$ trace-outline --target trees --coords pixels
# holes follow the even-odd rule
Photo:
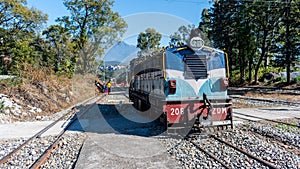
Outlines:
[[[27,64],[39,63],[39,57],[40,56],[36,55],[35,47],[31,45],[33,44],[36,38],[36,30],[42,27],[42,25],[47,21],[47,15],[36,9],[29,9],[26,5],[26,0],[2,0],[0,3],[0,36],[1,44],[0,49],[1,55],[7,56],[12,59],[12,65],[9,71],[15,72],[19,71],[22,64]],[[3,63],[0,64],[3,65]]]
[[[290,72],[290,65],[296,60],[299,55],[299,18],[300,14],[299,5],[299,0],[277,1],[278,0],[266,1],[261,0],[251,1],[240,1],[220,0],[215,2],[212,8],[203,10],[202,15],[202,20],[199,25],[199,28],[203,30],[208,36],[214,47],[223,49],[229,54],[230,74],[239,76],[239,83],[244,83],[247,77],[249,83],[251,83],[253,76],[252,72],[254,67],[254,83],[257,83],[259,79],[260,70],[267,70],[268,65],[286,67],[287,72]],[[287,82],[290,83],[290,76],[287,77]],[[248,77],[244,74],[248,71]],[[273,60],[272,64],[269,60]]]
[[[124,32],[127,26],[124,20],[120,18],[119,14],[112,11],[111,7],[113,3],[111,0],[104,0],[100,1],[92,0],[65,0],[64,3],[70,12],[71,16],[64,16],[57,19],[58,24],[50,26],[42,32],[43,24],[46,23],[47,15],[36,9],[29,9],[26,5],[26,0],[4,0],[0,2],[0,54],[11,56],[12,60],[11,73],[17,73],[24,63],[34,67],[43,66],[51,67],[56,73],[71,76],[75,69],[75,64],[79,73],[89,73],[96,69],[96,62],[95,57],[100,57],[103,53],[104,49],[116,42]],[[1,68],[3,68],[2,58],[1,61]]]
[[[300,1],[298,0],[287,0],[285,4],[286,5],[281,6],[281,10],[284,15],[283,14],[282,20],[279,26],[279,35],[280,35],[278,43],[282,45],[282,49],[283,53],[285,56],[285,63],[287,75],[287,83],[289,84],[291,81],[290,73],[291,71],[291,66],[294,65],[297,60],[300,60],[300,20],[299,22],[300,14]]]
[[[45,43],[48,43],[48,50],[51,52],[47,52],[48,57],[45,58],[45,62],[49,64],[57,72],[71,74],[69,73],[73,73],[74,69],[74,64],[72,64],[72,60],[75,60],[74,55],[76,54],[75,49],[75,43],[72,41],[71,36],[67,29],[59,25],[52,25],[47,28],[47,29],[43,31],[43,35],[45,35],[46,41]]]
[[[258,81],[258,77],[259,69],[260,68],[263,61],[265,62],[264,67],[267,68],[269,64],[269,56],[272,43],[275,37],[274,31],[277,26],[278,26],[280,19],[281,15],[278,15],[278,8],[280,4],[278,3],[273,3],[271,2],[267,3],[263,1],[260,1],[253,3],[251,7],[250,7],[253,17],[253,29],[255,33],[257,44],[257,48],[261,50],[259,51],[260,55],[255,68],[255,83],[259,82]]]
[[[76,62],[76,70],[80,73],[88,73],[95,70],[96,66],[95,57],[103,54],[104,49],[116,42],[125,31],[127,25],[123,19],[121,19],[118,13],[112,11],[111,7],[113,4],[113,2],[109,0],[104,0],[100,1],[94,0],[65,0],[64,3],[67,8],[70,12],[72,16],[65,16],[58,19],[59,23],[69,30],[76,45],[77,51],[77,56],[74,62]]]
[[[200,28],[196,28],[194,25],[190,25],[186,26],[183,25],[178,28],[178,31],[171,35],[170,36],[170,45],[173,46],[177,44],[178,43],[183,43],[188,45],[190,44],[190,40],[194,37],[200,37],[204,40],[205,44],[205,45],[210,46],[210,42],[206,35]]]
[[[137,47],[140,48],[142,53],[145,54],[150,54],[154,50],[159,48],[161,37],[162,39],[162,35],[155,30],[156,29],[150,28],[148,28],[144,31],[146,32],[142,32],[138,35],[137,42]]]

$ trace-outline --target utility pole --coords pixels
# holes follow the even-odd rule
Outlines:
[[[105,60],[103,60],[104,62],[103,61],[104,65],[103,63],[104,67],[104,76],[102,77],[104,77],[103,81],[105,84],[105,79],[106,81],[105,76],[106,67],[105,64]]]
[[[126,79],[126,86],[128,86],[128,72],[127,68],[128,70],[127,66],[125,69]]]
[[[290,21],[289,16],[290,18],[290,12],[291,4],[290,0],[287,0],[286,6],[285,7],[286,13],[285,17],[286,21],[284,22],[286,22],[285,27],[286,25],[286,48],[285,46],[286,51],[286,55],[287,71],[286,70],[287,74],[287,83],[289,86],[291,79],[290,75],[291,69],[291,50],[290,52],[291,48],[290,33]]]

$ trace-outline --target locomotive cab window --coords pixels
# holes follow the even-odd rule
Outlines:
[[[223,53],[213,52],[212,53],[208,55],[207,60],[208,70],[220,69],[225,68],[225,60],[224,55]]]

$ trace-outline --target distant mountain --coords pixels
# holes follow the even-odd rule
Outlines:
[[[134,45],[130,45],[122,41],[122,42],[119,43],[115,45],[106,51],[106,53],[103,58],[104,61],[107,62],[116,61],[122,63],[120,64],[125,64],[129,63],[129,62],[132,58],[136,57],[136,54],[138,50]]]
[[[112,65],[120,65],[122,63],[118,61],[105,61],[105,65],[107,66]]]

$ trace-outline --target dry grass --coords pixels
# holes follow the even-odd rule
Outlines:
[[[27,120],[33,118],[37,115],[49,115],[71,106],[95,95],[94,90],[95,92],[94,82],[95,76],[91,75],[85,76],[79,75],[75,75],[72,79],[62,76],[58,76],[49,68],[45,68],[39,69],[28,66],[24,66],[24,70],[19,78],[12,80],[0,81],[0,93],[6,94],[25,109],[29,110],[28,105],[39,108],[43,110],[40,114],[36,114],[32,117],[22,117],[19,119],[15,119],[16,121],[23,120]]]

